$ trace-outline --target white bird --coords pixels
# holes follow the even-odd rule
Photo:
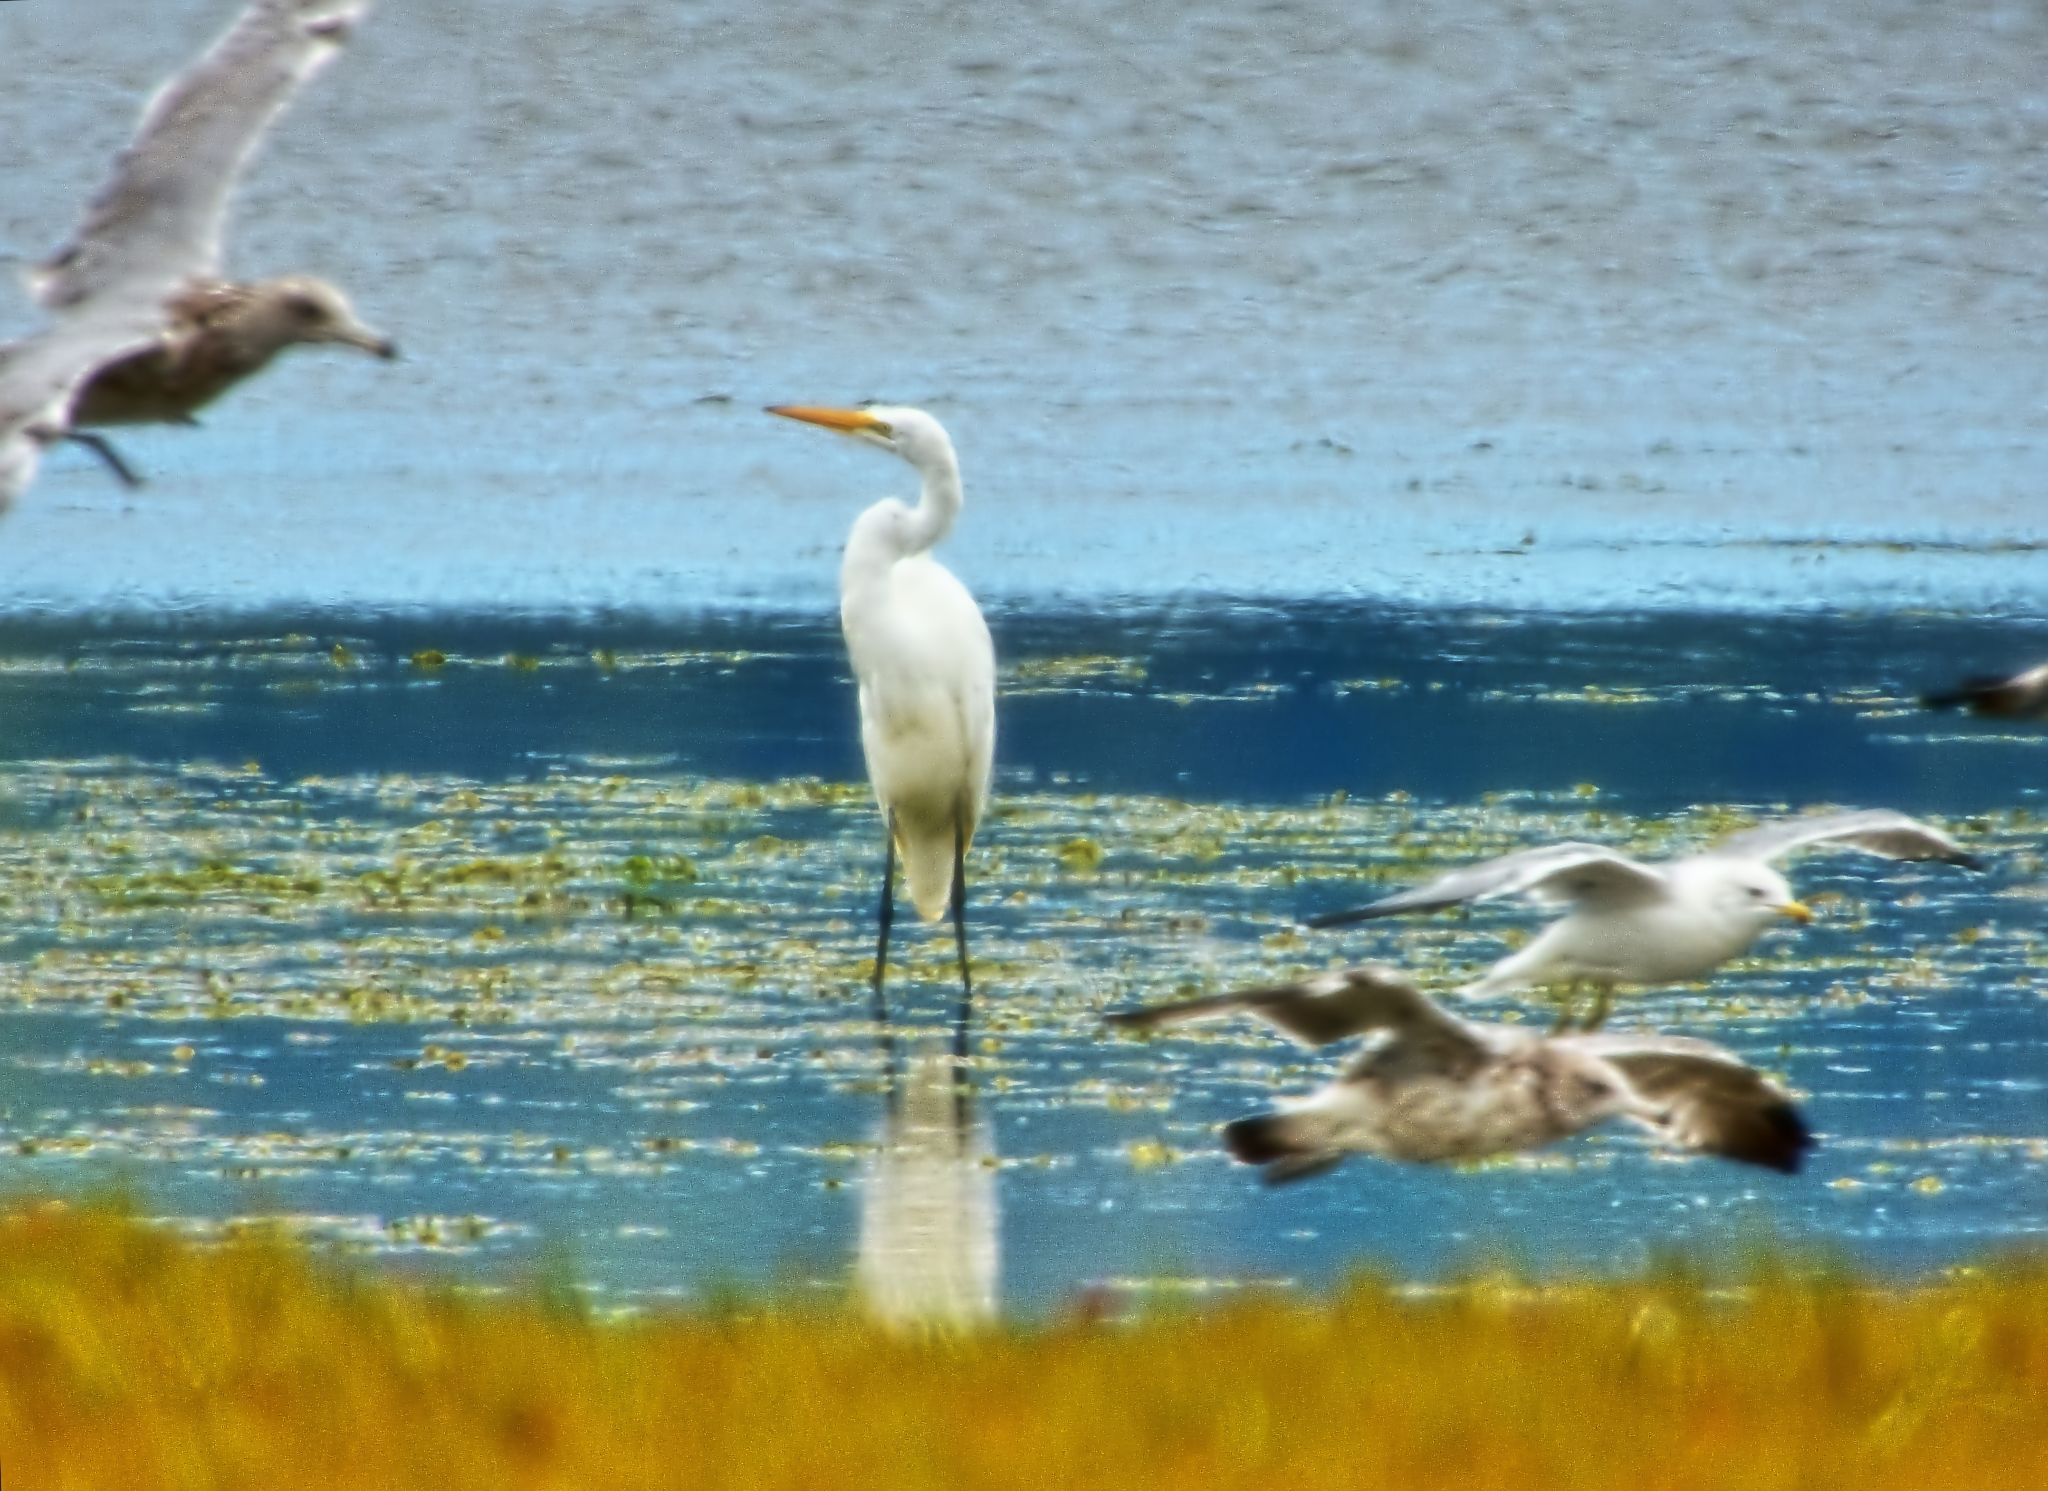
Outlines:
[[[1974,713],[2001,718],[2048,718],[2048,661],[2011,675],[1981,675],[1969,678],[1956,688],[1923,696],[1922,702],[1926,707],[1939,709],[1964,706]]]
[[[1270,1184],[1326,1171],[1354,1151],[1420,1164],[1470,1160],[1546,1146],[1615,1117],[1629,1118],[1674,1145],[1794,1174],[1814,1140],[1788,1093],[1724,1048],[1706,1041],[1657,1035],[1544,1035],[1525,1028],[1468,1021],[1441,1009],[1392,968],[1369,966],[1317,975],[1301,982],[1155,1006],[1106,1017],[1119,1028],[1141,1031],[1238,1010],[1256,1014],[1305,1044],[1317,1047],[1369,1032],[1382,1036],[1328,1085],[1275,1111],[1237,1120],[1223,1127],[1224,1144],[1236,1159],[1261,1166]]]
[[[768,412],[820,426],[890,451],[910,463],[923,483],[915,507],[887,498],[864,510],[850,529],[841,569],[841,626],[858,688],[861,737],[868,773],[887,828],[873,991],[876,1018],[886,1043],[887,1011],[883,992],[892,922],[894,866],[900,854],[910,900],[928,922],[952,911],[962,989],[955,1017],[955,1061],[964,1074],[972,996],[965,926],[965,854],[987,803],[995,734],[995,659],[989,629],[967,588],[931,554],[954,526],[964,501],[954,447],[939,421],[919,409],[874,405],[852,409],[775,405]]]
[[[44,448],[62,438],[86,444],[131,485],[137,478],[106,441],[77,427],[140,423],[191,423],[194,413],[294,343],[337,343],[391,358],[394,344],[358,319],[339,290],[300,275],[243,285],[221,278],[222,238],[229,198],[259,140],[297,89],[340,49],[370,0],[255,0],[214,46],[159,91],[72,239],[31,274],[31,289],[54,320],[47,330],[0,348],[0,511],[28,487]]]
[[[1869,810],[1778,821],[1734,835],[1701,853],[1653,864],[1589,843],[1565,843],[1509,854],[1444,875],[1428,884],[1357,908],[1314,916],[1305,924],[1316,929],[1513,895],[1572,908],[1523,948],[1459,991],[1478,998],[1544,984],[1592,984],[1599,998],[1587,1028],[1603,1022],[1615,985],[1664,985],[1698,979],[1749,948],[1779,916],[1809,922],[1813,914],[1769,861],[1810,845],[1841,844],[1900,860],[1941,860],[1978,869],[1980,863],[1945,833],[1891,810]]]

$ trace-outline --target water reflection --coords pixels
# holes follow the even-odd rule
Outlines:
[[[953,1081],[953,1064],[936,1040],[916,1050],[905,1072],[889,1066],[889,1089],[875,1155],[863,1175],[856,1275],[858,1288],[871,1314],[891,1326],[970,1326],[995,1316],[999,1266],[995,1144],[990,1126],[979,1120],[970,1095],[963,1101]]]

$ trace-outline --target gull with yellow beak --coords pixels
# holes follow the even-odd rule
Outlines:
[[[1481,999],[1532,986],[1592,984],[1598,1000],[1585,1028],[1603,1024],[1616,985],[1659,985],[1697,980],[1747,950],[1779,916],[1809,923],[1814,915],[1770,862],[1808,845],[1839,844],[1898,860],[1939,860],[1978,869],[1980,863],[1945,833],[1895,811],[1866,810],[1779,821],[1733,835],[1704,852],[1652,865],[1592,843],[1565,843],[1514,853],[1452,872],[1420,887],[1357,908],[1311,917],[1305,925],[1320,928],[1516,895],[1544,904],[1569,906],[1568,913],[1460,992]]]
[[[954,1058],[962,1073],[962,1107],[972,993],[966,937],[964,857],[988,798],[995,728],[995,665],[992,641],[983,616],[965,586],[931,555],[957,521],[964,500],[958,462],[949,436],[937,420],[919,409],[873,405],[851,409],[777,405],[766,411],[843,434],[896,454],[917,470],[923,487],[915,507],[889,497],[864,510],[849,531],[841,568],[841,626],[858,688],[861,737],[868,773],[887,828],[873,986],[874,1013],[894,1075],[884,985],[892,922],[894,868],[900,855],[910,899],[924,919],[935,922],[951,908],[962,990],[955,1017]]]

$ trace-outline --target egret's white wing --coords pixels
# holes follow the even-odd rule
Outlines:
[[[1356,908],[1319,915],[1306,921],[1308,927],[1321,928],[1409,912],[1435,910],[1459,904],[1519,894],[1534,900],[1605,909],[1655,900],[1667,894],[1666,882],[1658,869],[1601,846],[1572,842],[1513,853],[1451,872],[1422,886]]]
[[[1306,1045],[1321,1046],[1374,1030],[1387,1030],[1403,1041],[1431,1043],[1478,1060],[1488,1053],[1463,1020],[1443,1010],[1395,970],[1377,964],[1319,974],[1295,982],[1117,1012],[1105,1017],[1108,1023],[1128,1030],[1151,1031],[1166,1025],[1239,1011],[1255,1014]]]
[[[1724,1048],[1702,1040],[1649,1034],[1615,1033],[1556,1037],[1557,1042],[1597,1056],[1618,1070],[1637,1095],[1664,1110],[1660,1118],[1638,1120],[1678,1145],[1795,1174],[1815,1140],[1788,1092]]]
[[[60,312],[106,296],[154,308],[191,277],[219,273],[226,206],[241,171],[268,127],[296,90],[336,51],[371,0],[256,0],[201,59],[169,81],[145,109],[137,134],[116,160],[113,176],[94,199],[74,237],[31,275],[32,289],[43,306]]]
[[[1824,843],[1848,845],[1877,855],[1900,860],[1939,860],[1975,868],[1981,863],[1946,833],[1894,810],[1873,809],[1777,821],[1729,837],[1714,847],[1716,853],[1762,860],[1772,860],[1805,847]]]

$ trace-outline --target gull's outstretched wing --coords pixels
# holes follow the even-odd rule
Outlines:
[[[1666,883],[1659,870],[1599,845],[1566,843],[1513,853],[1451,872],[1422,886],[1355,908],[1322,914],[1306,920],[1307,927],[1324,928],[1409,912],[1436,910],[1459,904],[1519,894],[1538,901],[1607,908],[1653,900],[1666,894]]]
[[[1927,707],[1939,709],[1966,706],[1973,712],[1993,716],[2023,718],[2039,716],[2048,717],[2048,663],[2042,663],[2012,675],[1980,675],[1969,678],[1955,688],[1924,695],[1921,702]]]
[[[1618,1070],[1637,1095],[1663,1110],[1661,1118],[1638,1120],[1678,1145],[1793,1174],[1816,1141],[1788,1092],[1726,1050],[1709,1042],[1681,1037],[1616,1033],[1556,1037],[1557,1042],[1597,1056]]]
[[[88,206],[85,219],[70,241],[30,275],[35,296],[47,309],[60,313],[105,297],[155,308],[189,278],[219,273],[226,208],[240,173],[266,130],[297,89],[338,49],[371,0],[255,0],[212,48],[163,87],[145,110],[137,134],[116,160],[112,177]]]
[[[72,404],[85,381],[100,368],[156,340],[155,318],[121,306],[94,307],[38,334],[0,348],[0,513],[31,484],[43,447],[67,432]]]
[[[1903,860],[1939,860],[1979,869],[1982,863],[1943,831],[1892,810],[1874,809],[1778,821],[1730,836],[1713,847],[1716,853],[1768,861],[1810,845],[1839,843],[1889,858]]]
[[[1314,975],[1294,982],[1107,1014],[1106,1022],[1123,1029],[1149,1032],[1163,1026],[1238,1011],[1255,1014],[1306,1045],[1320,1046],[1382,1029],[1405,1041],[1423,1041],[1478,1057],[1487,1053],[1465,1022],[1443,1010],[1395,970],[1378,964]]]

